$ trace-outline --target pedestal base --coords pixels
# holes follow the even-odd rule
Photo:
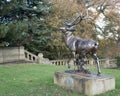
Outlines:
[[[54,83],[65,88],[69,90],[75,91],[89,96],[103,93],[107,91],[115,89],[115,78],[111,76],[107,75],[104,75],[98,76],[94,73],[89,74],[79,73],[81,72],[67,71],[62,71],[60,72],[55,72],[54,79]]]

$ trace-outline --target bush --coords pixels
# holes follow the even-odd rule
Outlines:
[[[116,63],[119,68],[120,66],[120,56],[117,56],[116,59],[117,59],[117,63]]]

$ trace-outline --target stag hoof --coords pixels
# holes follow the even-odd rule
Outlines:
[[[97,76],[101,76],[101,74],[102,73],[98,72]]]
[[[69,70],[70,69],[70,65],[68,65]]]
[[[88,70],[84,70],[85,74],[90,74],[92,73]]]

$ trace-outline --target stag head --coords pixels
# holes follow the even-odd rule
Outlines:
[[[91,19],[93,18],[89,16],[88,11],[89,10],[86,10],[86,14],[84,16],[81,11],[80,13],[79,11],[79,15],[74,19],[70,22],[68,22],[64,17],[63,22],[65,25],[65,27],[60,27],[61,32],[66,33],[67,31],[72,32],[76,31],[75,30],[75,25],[79,24],[82,20]]]

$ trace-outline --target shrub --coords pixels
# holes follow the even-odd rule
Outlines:
[[[116,63],[119,68],[120,66],[120,56],[117,56],[116,59],[117,59],[117,63]]]

